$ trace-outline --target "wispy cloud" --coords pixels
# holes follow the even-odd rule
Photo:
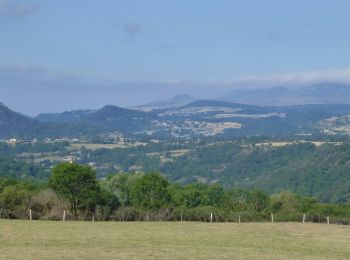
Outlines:
[[[39,10],[41,5],[37,4],[39,3],[26,1],[26,2],[20,1],[22,2],[11,0],[0,0],[0,16],[21,17],[29,15]]]
[[[40,67],[32,65],[0,65],[0,72],[1,74],[5,73],[10,74],[32,74],[43,73],[47,71],[45,68]]]

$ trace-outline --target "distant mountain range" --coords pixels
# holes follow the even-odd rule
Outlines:
[[[288,106],[314,104],[350,104],[350,85],[333,83],[321,83],[297,89],[292,89],[285,87],[259,88],[255,89],[243,89],[231,91],[216,99],[217,100],[243,104],[263,106]],[[136,110],[148,111],[164,109],[179,108],[187,105],[197,100],[197,99],[188,95],[179,95],[168,100],[156,101],[135,107]]]
[[[229,92],[219,99],[222,100],[246,104],[270,106],[283,106],[294,105],[317,104],[350,104],[350,85],[330,83],[322,83],[298,89],[291,89],[284,87],[278,87],[262,89],[237,90]]]
[[[24,138],[93,136],[113,133],[128,136],[139,136],[155,138],[189,138],[203,136],[223,136],[228,137],[260,135],[271,136],[280,136],[293,135],[299,133],[350,133],[350,125],[347,120],[350,113],[350,86],[338,84],[320,84],[294,90],[281,87],[267,89],[234,91],[227,94],[220,100],[196,100],[192,97],[185,95],[179,95],[170,100],[153,102],[133,109],[128,109],[110,105],[97,110],[77,110],[54,114],[52,113],[40,114],[34,119],[11,110],[4,105],[0,103],[0,138]]]
[[[106,106],[98,110],[80,110],[54,114],[41,114],[34,119],[11,110],[3,104],[0,104],[0,138],[30,138],[53,137],[75,137],[83,135],[96,135],[109,132],[118,132],[124,134],[128,134],[143,130],[149,127],[153,122],[157,120],[158,116],[154,114],[135,110],[121,108],[114,106]]]

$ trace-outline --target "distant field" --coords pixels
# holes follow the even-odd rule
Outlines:
[[[70,145],[70,147],[73,149],[82,149],[80,148],[84,147],[89,150],[94,150],[103,148],[107,149],[122,148],[128,147],[124,144],[99,144],[81,143],[75,143]]]
[[[310,142],[311,143],[318,147],[324,144],[342,145],[344,143],[340,142],[332,142],[314,141],[302,141],[286,142],[280,141],[282,142],[277,142],[261,143],[257,143],[256,146],[264,146],[271,145],[273,147],[281,147],[293,144],[304,143]]]
[[[145,143],[140,142],[130,143],[126,143],[120,142],[122,143],[110,144],[102,144],[84,143],[74,143],[70,145],[70,148],[76,150],[76,149],[80,149],[83,147],[84,147],[89,150],[95,150],[104,148],[105,149],[125,148],[129,147],[133,147],[143,145],[145,145]]]
[[[0,259],[7,259],[141,259],[260,259],[350,259],[350,226],[317,224],[277,223],[215,223],[173,222],[126,222],[56,222],[4,220],[0,220]]]

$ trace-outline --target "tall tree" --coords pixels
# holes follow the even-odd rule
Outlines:
[[[77,217],[79,211],[88,211],[93,212],[99,200],[100,190],[96,176],[96,172],[89,167],[84,166],[74,163],[62,163],[53,168],[51,176],[49,180],[49,186],[60,195],[66,199],[67,199],[70,205],[70,208],[75,218]]]

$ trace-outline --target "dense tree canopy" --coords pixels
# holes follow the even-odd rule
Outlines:
[[[93,211],[99,201],[99,193],[101,192],[97,181],[95,172],[91,168],[86,166],[82,166],[74,163],[63,163],[58,165],[53,169],[52,174],[49,180],[49,187],[56,191],[60,195],[69,201],[71,210],[76,217],[79,210]]]
[[[237,221],[239,216],[242,221],[267,221],[273,212],[276,221],[300,221],[303,214],[307,215],[308,221],[320,222],[325,220],[329,215],[335,223],[350,223],[350,205],[345,203],[331,204],[319,203],[316,198],[297,195],[289,191],[283,191],[270,196],[261,190],[233,189],[225,189],[219,184],[208,184],[198,183],[186,185],[168,182],[165,177],[158,173],[141,174],[132,173],[114,174],[103,180],[97,180],[95,172],[89,167],[72,163],[64,163],[56,166],[53,170],[48,183],[40,183],[4,178],[0,178],[0,217],[11,218],[28,218],[28,210],[32,209],[33,219],[62,219],[63,210],[67,212],[67,217],[71,216],[74,219],[91,219],[93,215],[98,220],[117,220],[122,221],[139,220],[182,220],[209,221],[209,214],[213,214],[214,221]]]
[[[170,200],[170,195],[167,188],[168,184],[164,177],[157,173],[149,173],[151,174],[144,175],[135,182],[131,190],[131,193],[133,204],[138,207],[149,210],[155,210],[159,209],[167,204]]]

